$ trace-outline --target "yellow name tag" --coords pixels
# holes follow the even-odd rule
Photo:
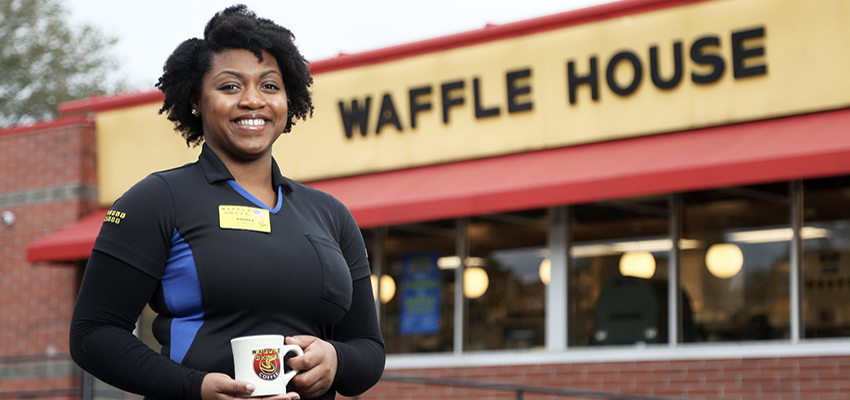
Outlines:
[[[220,228],[225,229],[231,229],[246,230],[269,233],[271,230],[269,211],[264,209],[251,207],[224,205],[219,205]]]

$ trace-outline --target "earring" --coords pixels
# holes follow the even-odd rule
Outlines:
[[[198,116],[198,111],[196,109],[192,109],[191,112],[192,115],[194,116]]]

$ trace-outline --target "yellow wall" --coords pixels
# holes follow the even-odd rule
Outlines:
[[[163,115],[156,114],[162,104],[147,104],[138,106],[97,113],[96,118],[99,195],[99,202],[104,206],[109,206],[128,189],[134,184],[152,172],[171,168],[195,161],[200,151],[200,146],[190,150],[180,135],[173,130],[173,124]]]
[[[704,2],[428,54],[373,65],[317,74],[314,89],[315,112],[312,121],[302,122],[277,142],[274,153],[285,175],[305,181],[652,134],[850,106],[850,4],[845,0],[727,0]],[[112,138],[101,143],[99,154],[113,153],[112,159],[101,158],[101,170],[112,168],[112,175],[101,174],[101,201],[107,203],[149,171],[177,165],[194,157],[162,117],[151,118],[158,104],[97,114],[99,139]],[[604,74],[612,56],[625,49],[637,54],[644,71],[637,91],[621,97],[610,90]],[[744,48],[764,47],[766,56],[749,58],[747,65],[767,65],[767,74],[735,79],[732,72],[731,33],[759,27],[765,28],[764,38],[745,41]],[[710,69],[692,62],[689,49],[698,38],[719,36],[720,46],[705,49],[721,56],[726,67],[722,77],[714,83],[699,85],[691,81],[691,72],[703,74]],[[672,75],[672,49],[674,41],[681,41],[684,67],[682,81],[672,90],[660,90],[650,80],[649,47],[658,45],[663,78]],[[372,98],[369,130],[364,137],[356,127],[352,138],[346,138],[338,105],[341,100],[349,108],[354,98],[362,104],[366,95]],[[531,94],[519,98],[534,103],[531,111],[507,113],[506,72],[530,68],[531,77],[518,82],[531,87]],[[574,60],[578,74],[587,74],[592,56],[597,57],[599,100],[593,102],[587,84],[578,88],[576,105],[568,102],[567,63]],[[440,84],[463,79],[465,87],[451,95],[464,97],[465,105],[450,108],[450,124],[443,124]],[[410,127],[408,90],[430,84],[432,93],[419,99],[432,103],[432,109],[418,114],[416,129]],[[402,126],[401,132],[390,124],[374,134],[382,98],[387,92],[391,95]],[[483,106],[501,108],[499,116],[478,119],[474,117],[472,78],[480,77]],[[617,69],[618,82],[628,83],[632,74],[625,61]],[[152,158],[139,149],[162,152],[173,141],[177,149]],[[141,142],[155,139],[161,142],[151,147]],[[132,135],[145,137],[125,144]]]

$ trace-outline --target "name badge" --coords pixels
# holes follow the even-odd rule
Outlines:
[[[225,229],[230,229],[245,230],[270,233],[271,229],[269,211],[261,208],[248,207],[242,206],[220,205],[219,210],[220,228]]]

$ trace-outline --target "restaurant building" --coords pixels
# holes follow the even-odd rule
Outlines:
[[[380,322],[388,353],[385,378],[361,399],[514,398],[515,393],[398,381],[403,376],[695,399],[850,399],[850,133],[850,4],[843,0],[636,0],[625,1],[398,46],[313,62],[315,113],[277,141],[274,155],[284,175],[335,195],[352,210],[367,243]],[[90,383],[68,357],[68,324],[85,263],[111,202],[146,174],[196,160],[199,148],[189,148],[158,110],[163,99],[159,91],[93,98],[62,104],[59,119],[0,131],[0,255],[0,397],[78,396]],[[147,311],[140,320],[138,335],[155,347],[146,326],[152,316]]]

